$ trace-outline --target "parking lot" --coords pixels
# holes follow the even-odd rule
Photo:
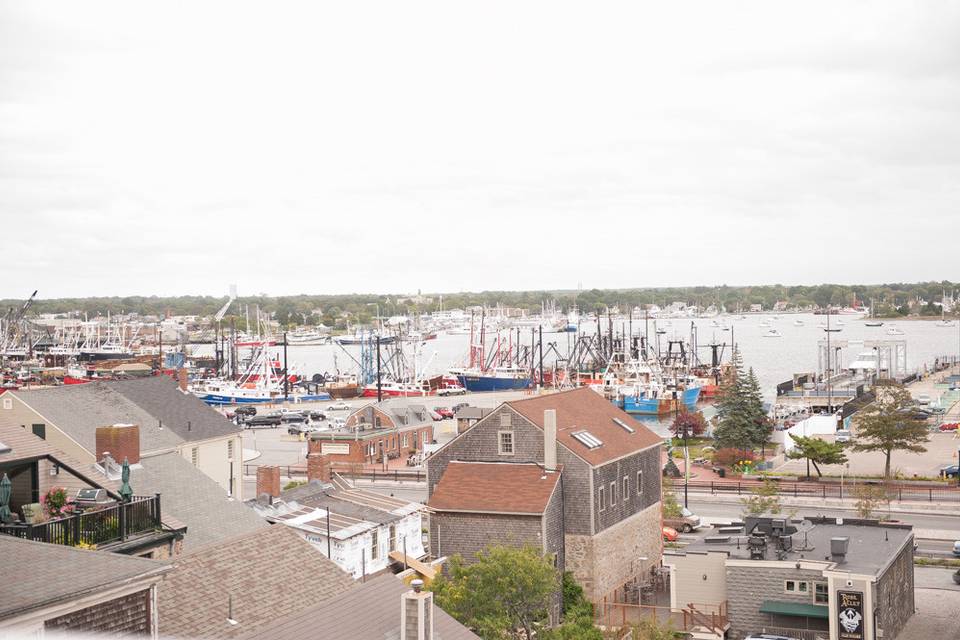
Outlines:
[[[282,467],[290,465],[302,465],[306,463],[307,444],[305,439],[289,434],[287,423],[276,427],[263,427],[243,429],[242,433],[245,465],[277,465]],[[299,403],[281,403],[257,407],[257,415],[285,409],[307,412],[320,410],[328,419],[324,421],[309,421],[310,425],[326,429],[331,428],[333,419],[345,418],[358,409],[376,402],[376,398],[354,398],[343,401],[350,405],[349,410],[330,410],[331,406],[341,401]],[[472,406],[493,408],[505,401],[529,397],[527,392],[495,392],[457,396],[433,396],[392,400],[423,405],[432,410],[436,407],[451,407],[464,402]],[[456,435],[456,423],[452,418],[434,422],[434,438],[437,444],[443,444]],[[255,479],[252,475],[244,477],[244,495],[250,497],[255,491]]]

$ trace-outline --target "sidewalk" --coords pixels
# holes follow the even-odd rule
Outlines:
[[[899,503],[891,503],[889,510],[885,508],[876,511],[904,514],[960,516],[960,504],[948,504],[933,502],[905,502]],[[844,510],[855,511],[855,499],[824,499],[813,497],[800,497],[780,496],[780,502],[783,507],[797,507],[812,510],[819,509]],[[712,495],[708,492],[690,491],[691,496],[698,496],[709,495],[712,503],[723,504],[734,504],[741,505],[747,494],[741,496],[717,494]],[[679,488],[682,493],[682,484]]]

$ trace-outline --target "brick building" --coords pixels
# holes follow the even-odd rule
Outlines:
[[[729,626],[725,636],[719,628],[712,637],[738,640],[748,634],[765,632],[806,639],[896,640],[914,611],[913,533],[910,525],[863,520],[814,517],[803,521],[774,517],[746,517],[743,530],[739,534],[710,537],[664,555],[664,563],[671,571],[671,608],[681,608],[695,602],[700,611],[724,609]]]
[[[561,502],[563,540],[561,556],[565,569],[572,572],[583,587],[588,598],[596,601],[660,563],[661,543],[660,438],[592,390],[585,388],[504,403],[427,459],[430,504],[448,469],[455,461],[504,464],[533,463],[547,470],[556,468]],[[445,511],[440,519],[431,518],[431,540],[437,540],[444,555],[473,551],[474,543],[446,538],[436,525],[458,518],[464,521],[475,516]],[[501,522],[490,521],[487,525],[478,521],[474,525],[489,543],[509,543]],[[517,486],[508,482],[508,488],[494,495],[506,505]],[[495,511],[506,518],[507,505]]]
[[[420,456],[433,440],[433,419],[425,405],[409,404],[403,399],[397,398],[362,407],[348,416],[345,426],[339,429],[311,434],[309,452],[327,456],[332,464],[375,464],[397,459],[402,461],[412,456]]]

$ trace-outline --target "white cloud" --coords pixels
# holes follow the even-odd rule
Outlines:
[[[953,3],[616,3],[597,6],[567,3],[284,3],[280,6],[232,2],[170,3],[0,3],[0,186],[5,256],[19,277],[3,279],[0,295],[19,296],[37,287],[43,295],[221,293],[234,281],[244,290],[270,293],[544,288],[584,286],[611,287],[682,284],[958,279],[956,264],[945,250],[930,250],[958,220],[960,156],[959,6]]]

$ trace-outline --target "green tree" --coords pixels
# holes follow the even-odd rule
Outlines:
[[[889,480],[891,476],[891,456],[893,451],[900,450],[918,453],[927,451],[923,444],[929,441],[926,422],[913,418],[910,410],[913,405],[911,394],[901,385],[887,380],[875,385],[876,401],[858,413],[856,433],[857,437],[852,448],[857,451],[881,451],[885,457],[884,477]]]
[[[876,485],[867,485],[863,484],[856,487],[853,492],[857,499],[855,506],[858,516],[865,519],[872,518],[877,510],[885,505],[889,509],[890,502],[892,498],[892,494],[887,487]]]
[[[662,510],[662,514],[664,518],[676,518],[681,516],[682,512],[682,508],[677,499],[674,489],[672,479],[664,476],[662,483],[662,498],[661,502]]]
[[[807,459],[807,476],[809,477],[809,469],[811,462],[819,477],[823,477],[819,465],[842,464],[847,463],[847,458],[844,452],[842,443],[833,443],[814,437],[792,436],[795,446],[786,456],[791,459]]]
[[[743,507],[743,515],[779,514],[782,510],[782,507],[779,495],[779,490],[775,482],[766,479],[763,484],[752,490],[749,497],[741,500]]]
[[[582,587],[575,580],[571,572],[565,572],[562,577],[563,611],[563,623],[554,629],[542,632],[537,636],[546,640],[603,640],[603,634],[594,625],[593,605],[585,598]]]
[[[490,640],[514,637],[517,629],[523,632],[525,638],[531,638],[534,629],[547,624],[550,601],[560,587],[560,579],[550,560],[542,556],[536,547],[489,546],[485,551],[477,553],[475,563],[468,565],[458,556],[451,557],[448,576],[441,576],[431,586],[437,605],[483,638]]]
[[[714,437],[719,448],[729,447],[744,450],[750,450],[765,443],[771,431],[772,427],[763,409],[763,401],[759,383],[753,370],[744,371],[742,358],[738,350],[734,350],[731,359],[731,365],[727,378],[722,382],[716,406],[717,410],[717,425],[714,431]]]

